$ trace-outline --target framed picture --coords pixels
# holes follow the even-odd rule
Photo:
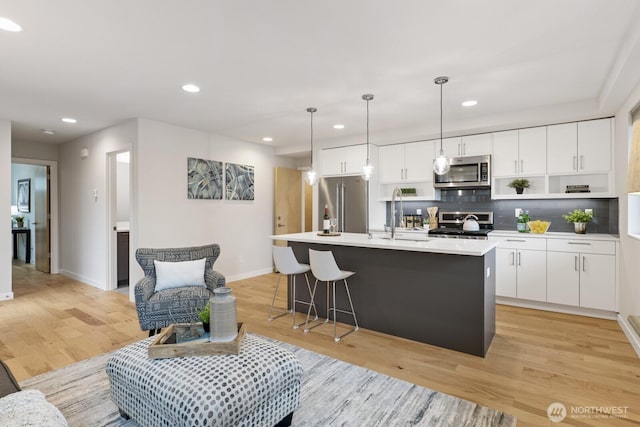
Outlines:
[[[222,199],[223,185],[223,164],[222,162],[193,158],[188,158],[187,166],[188,168],[188,182],[187,195],[188,199]]]
[[[30,212],[30,187],[31,179],[19,179],[17,182],[17,206],[19,212]]]
[[[225,200],[254,200],[254,167],[249,165],[245,165],[230,163],[226,163],[225,172],[225,183],[226,187],[225,196]]]

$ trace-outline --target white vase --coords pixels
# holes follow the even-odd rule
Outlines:
[[[238,334],[237,321],[237,317],[236,298],[231,295],[231,289],[227,287],[214,288],[214,297],[210,299],[210,342],[229,342],[234,340]]]

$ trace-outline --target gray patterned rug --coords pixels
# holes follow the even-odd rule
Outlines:
[[[293,426],[445,426],[516,426],[516,417],[465,400],[431,390],[288,344],[271,340],[295,353],[304,367],[301,391],[301,405],[294,415]],[[26,389],[39,389],[46,395],[47,399],[61,410],[71,427],[115,426],[138,427],[137,422],[120,419],[117,407],[110,401],[108,380],[104,367],[111,354],[106,354],[25,380],[20,385]]]

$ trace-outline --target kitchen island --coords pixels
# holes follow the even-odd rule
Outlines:
[[[370,238],[365,234],[343,233],[339,236],[319,236],[315,232],[270,236],[275,240],[287,241],[300,263],[309,263],[308,249],[332,250],[340,269],[356,272],[348,281],[358,321],[360,327],[479,356],[485,356],[495,333],[495,242],[483,240],[447,239],[431,239],[426,241],[392,240],[382,236]],[[315,300],[319,315],[324,316],[326,308],[326,286],[318,282]],[[347,307],[346,293],[340,285],[336,290],[337,308]],[[304,280],[297,282],[296,293],[304,299],[308,294]],[[338,313],[338,321],[352,324],[352,317]]]

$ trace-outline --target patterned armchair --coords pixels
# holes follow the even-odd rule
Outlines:
[[[220,273],[213,270],[213,265],[220,253],[220,247],[217,243],[198,247],[174,248],[160,249],[140,248],[136,250],[136,259],[144,272],[145,277],[139,280],[135,286],[135,302],[141,330],[149,330],[149,336],[153,335],[156,331],[173,323],[198,322],[197,312],[209,302],[209,298],[213,296],[213,289],[225,286],[225,277]],[[206,257],[204,277],[206,287],[198,286],[187,286],[155,291],[156,279],[156,272],[154,260],[168,262],[176,262],[198,260]]]

